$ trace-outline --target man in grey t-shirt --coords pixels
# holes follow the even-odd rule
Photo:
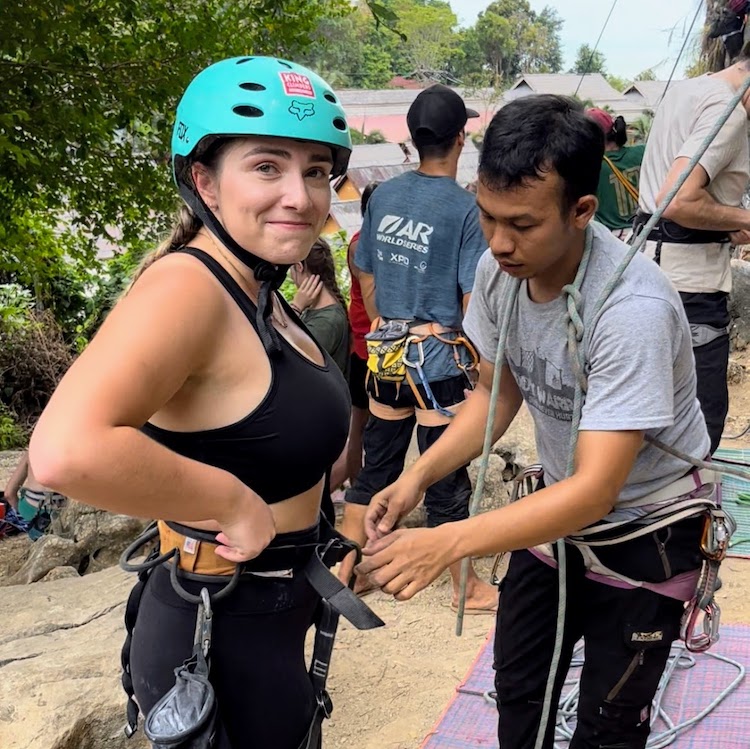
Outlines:
[[[596,192],[604,144],[601,131],[574,100],[553,96],[529,96],[508,104],[497,113],[487,131],[480,161],[477,200],[489,248],[480,261],[464,327],[481,353],[479,385],[443,436],[395,483],[373,498],[365,521],[370,542],[360,572],[402,601],[432,582],[448,564],[465,557],[513,551],[503,582],[495,638],[495,656],[500,745],[505,749],[529,749],[535,745],[555,639],[559,584],[554,559],[540,547],[598,525],[605,535],[644,531],[595,550],[601,565],[595,569],[587,547],[567,545],[567,604],[561,659],[551,705],[556,706],[575,642],[582,636],[586,642],[576,733],[571,746],[646,747],[651,705],[673,641],[678,637],[684,602],[695,593],[703,521],[699,510],[671,519],[691,489],[712,498],[715,478],[689,473],[689,466],[661,452],[643,437],[653,437],[703,459],[710,443],[697,398],[689,327],[677,293],[655,264],[637,254],[599,312],[594,307],[628,248],[592,219],[597,207]],[[506,431],[524,400],[534,420],[539,457],[546,471],[542,488],[502,509],[434,529],[392,530],[432,481],[481,452],[504,304],[512,278],[521,280],[517,301],[511,313],[494,428],[495,441]],[[587,387],[572,475],[567,476],[576,380],[567,344],[565,287],[575,281],[579,272]],[[555,709],[544,729],[546,749],[553,746]],[[648,530],[656,515],[669,518],[664,527]],[[690,589],[675,593],[675,581],[690,578]]]

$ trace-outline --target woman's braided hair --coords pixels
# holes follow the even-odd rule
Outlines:
[[[308,256],[304,262],[305,267],[311,274],[319,276],[324,286],[339,302],[346,312],[347,306],[345,298],[341,291],[338,283],[335,265],[330,246],[326,240],[322,238],[318,238],[312,247]]]

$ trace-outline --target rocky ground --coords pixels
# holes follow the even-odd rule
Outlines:
[[[122,614],[132,578],[113,568],[79,577],[74,569],[58,573],[66,579],[3,588],[0,597],[0,748],[12,749],[144,749],[137,738],[126,743],[120,732],[124,719],[124,702],[119,685],[119,650],[123,637]],[[358,632],[344,622],[337,642],[330,684],[336,711],[325,727],[327,749],[416,749],[440,715],[494,623],[491,616],[473,616],[466,619],[463,637],[454,636],[455,615],[449,608],[450,584],[447,574],[409,603],[399,604],[378,592],[366,599],[388,625],[374,632]],[[724,586],[719,595],[723,622],[750,622],[750,562],[732,558],[723,565]],[[750,419],[750,356],[735,356],[728,435],[742,431]],[[25,538],[0,541],[0,585],[16,572],[29,547]],[[528,415],[523,414],[504,441],[519,458],[532,462],[534,450]],[[489,485],[490,493],[502,492],[502,461],[497,460]],[[14,455],[0,454],[0,486],[13,465]],[[734,447],[750,447],[750,435],[725,444]],[[488,576],[491,559],[477,560],[479,572]]]

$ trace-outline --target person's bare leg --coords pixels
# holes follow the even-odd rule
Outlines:
[[[470,561],[466,592],[466,609],[485,611],[491,611],[496,610],[498,603],[498,587],[479,579]],[[449,567],[452,580],[452,606],[457,607],[459,602],[460,586],[461,562],[457,562]]]
[[[344,503],[344,512],[340,529],[341,534],[363,547],[367,539],[364,528],[364,522],[367,506],[350,503]],[[353,551],[339,564],[338,578],[347,585],[352,574],[356,556]],[[357,576],[354,589],[355,594],[371,587],[366,579]]]

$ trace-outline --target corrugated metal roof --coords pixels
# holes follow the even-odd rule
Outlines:
[[[603,99],[617,99],[621,97],[620,93],[613,88],[600,73],[592,73],[584,76],[582,82],[580,74],[528,74],[521,76],[505,94],[506,99],[511,100],[519,95],[523,95],[531,93],[542,94],[552,94],[568,96],[574,95],[580,84],[580,88],[577,95],[582,99],[591,99],[595,101]]]
[[[330,213],[339,225],[346,233],[348,238],[352,236],[360,228],[362,220],[360,203],[359,199],[349,201],[338,201],[331,204]]]
[[[336,91],[348,117],[401,115],[405,117],[411,104],[419,93],[420,89],[382,89],[376,90],[354,89],[345,89]],[[482,91],[453,88],[457,93],[464,98],[466,105],[482,113],[488,108],[487,102],[492,100],[492,95]]]
[[[637,101],[642,101],[651,108],[655,108],[659,103],[668,84],[668,81],[636,81],[623,92],[623,97]]]

